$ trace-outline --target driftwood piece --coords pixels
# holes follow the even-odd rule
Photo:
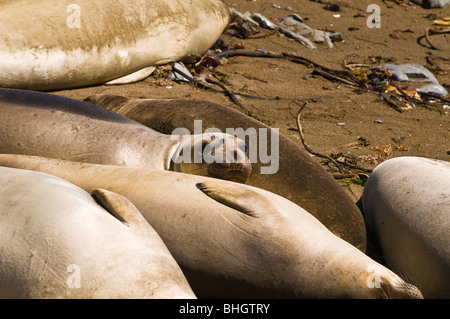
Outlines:
[[[426,28],[425,31],[425,37],[428,43],[432,49],[437,50],[443,51],[431,43],[430,36],[430,35],[435,34],[441,34],[450,33],[450,30],[448,29],[438,29]]]
[[[317,152],[311,149],[306,143],[302,128],[300,119],[301,115],[301,113],[308,103],[306,101],[300,108],[297,113],[297,126],[299,134],[302,144],[307,151],[312,154],[321,158],[327,159],[328,160],[334,164],[338,169],[341,175],[336,175],[339,176],[344,176],[345,174],[341,166],[342,165],[344,165],[350,168],[370,173],[373,170],[364,168],[344,162],[336,160],[326,155]]]

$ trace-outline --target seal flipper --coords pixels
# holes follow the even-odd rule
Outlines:
[[[216,201],[239,211],[251,217],[262,217],[262,212],[266,212],[275,209],[273,205],[268,198],[250,188],[237,183],[232,183],[218,180],[216,181],[209,181],[196,184],[197,188],[205,194]]]
[[[104,208],[112,215],[122,222],[130,226],[140,226],[144,225],[149,226],[148,222],[144,218],[139,210],[135,207],[133,203],[126,198],[116,193],[103,189],[94,189],[91,195],[95,198],[100,205]]]
[[[125,84],[134,83],[142,80],[146,78],[152,74],[156,68],[156,67],[152,66],[141,69],[135,72],[119,78],[106,82],[105,85],[114,85]]]

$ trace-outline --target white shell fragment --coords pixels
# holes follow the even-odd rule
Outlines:
[[[252,17],[253,20],[259,23],[260,27],[273,30],[276,29],[277,29],[277,25],[276,25],[269,20],[265,17],[258,13],[255,13]]]

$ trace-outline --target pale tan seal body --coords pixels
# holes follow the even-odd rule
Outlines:
[[[181,267],[197,297],[252,298],[270,297],[337,298],[368,298],[421,297],[420,292],[413,286],[407,284],[395,274],[371,259],[355,247],[334,235],[315,218],[297,205],[284,198],[261,189],[237,183],[173,172],[81,163],[18,155],[0,155],[0,165],[25,168],[55,174],[89,191],[98,187],[108,189],[126,196],[139,210],[159,234]],[[373,278],[378,285],[378,289],[372,285]]]
[[[450,298],[450,162],[417,157],[399,157],[384,162],[375,168],[366,184],[362,198],[364,210],[368,224],[377,235],[379,243],[387,264],[400,274],[408,278],[420,288],[425,298]]]
[[[251,172],[251,165],[244,151],[239,147],[227,148],[226,144],[238,145],[246,143],[226,134],[201,134],[174,138],[172,135],[162,134],[139,123],[113,112],[89,103],[45,93],[11,89],[0,89],[0,153],[7,153],[33,155],[77,161],[105,164],[149,167],[154,169],[169,170],[241,181],[245,181]],[[209,163],[205,161],[209,154],[206,149],[198,163],[191,159],[198,148],[201,152],[205,145],[209,146],[209,152],[215,151],[215,156],[222,156],[225,160]],[[174,158],[181,159],[179,163],[174,162]]]
[[[196,298],[178,265],[159,236],[132,204],[122,196],[105,190],[97,189],[93,191],[93,195],[107,210],[98,204],[88,193],[72,184],[54,176],[32,171],[0,167],[0,298],[53,298]]]
[[[366,229],[361,212],[342,187],[313,158],[297,145],[279,133],[278,140],[279,168],[274,174],[262,174],[261,169],[270,165],[261,161],[259,157],[257,162],[252,161],[252,171],[246,184],[267,190],[282,196],[294,202],[312,214],[336,235],[342,238],[361,250],[366,252]],[[216,128],[225,133],[227,129],[235,129],[242,128],[247,132],[253,129],[257,132],[239,138],[245,141],[249,149],[251,140],[258,139],[258,143],[262,141],[261,129],[268,131],[268,154],[272,153],[272,136],[270,132],[270,127],[252,118],[225,106],[205,101],[191,100],[131,99],[121,96],[105,94],[98,94],[85,98],[87,102],[102,106],[139,122],[166,135],[178,128],[186,128],[194,134],[194,120],[201,120],[203,129]]]
[[[203,54],[217,41],[229,21],[228,9],[222,1],[216,0],[140,0],[136,1],[118,0],[113,2],[104,0],[96,1],[83,0],[74,2],[70,1],[48,0],[44,2],[31,0],[0,1],[0,29],[2,33],[0,37],[0,86],[4,87],[46,91],[99,84],[136,72],[147,67],[165,64],[172,61],[185,60],[192,55]]]

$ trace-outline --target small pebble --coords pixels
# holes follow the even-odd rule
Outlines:
[[[329,34],[329,38],[331,39],[336,38],[342,38],[342,34],[337,32]]]
[[[383,121],[381,120],[374,120],[374,123],[381,124],[383,124]]]

